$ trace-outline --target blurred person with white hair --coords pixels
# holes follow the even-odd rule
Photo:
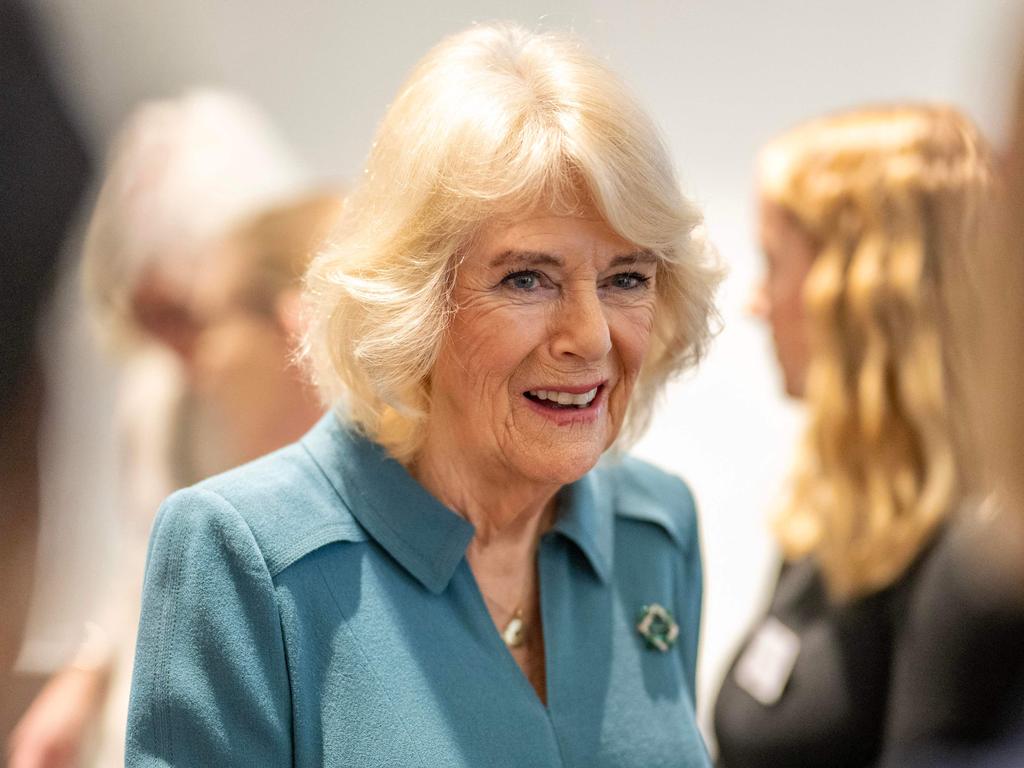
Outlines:
[[[295,193],[306,181],[293,156],[256,107],[234,94],[199,89],[177,98],[144,103],[133,112],[112,147],[107,171],[90,221],[83,259],[84,283],[103,337],[123,362],[118,399],[118,448],[120,459],[118,514],[120,537],[115,581],[100,601],[101,608],[85,628],[78,655],[52,677],[13,731],[8,748],[12,768],[80,765],[88,752],[95,751],[94,766],[122,764],[129,681],[147,537],[156,508],[167,493],[232,465],[234,453],[219,428],[211,425],[202,400],[193,393],[188,372],[202,328],[193,311],[194,292],[216,254],[210,245],[241,220]],[[95,750],[85,747],[90,726],[99,721]]]

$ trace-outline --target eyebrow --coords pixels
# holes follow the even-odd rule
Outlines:
[[[506,250],[493,258],[488,266],[493,268],[507,265],[512,263],[533,266],[539,265],[556,266],[563,266],[563,260],[558,256],[543,252],[510,250]],[[653,264],[657,262],[657,257],[649,251],[638,251],[633,253],[618,255],[611,259],[608,268],[613,268],[625,265],[642,264]]]
[[[498,267],[507,265],[512,263],[529,265],[532,266],[537,265],[560,266],[564,263],[561,258],[544,252],[510,250],[506,250],[493,258],[488,266],[493,267]]]
[[[658,260],[657,256],[649,251],[638,251],[633,253],[615,256],[609,264],[609,268],[612,268],[626,265],[641,264],[656,264]]]

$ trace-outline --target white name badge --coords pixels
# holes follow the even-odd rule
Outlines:
[[[796,633],[774,617],[768,616],[752,638],[747,648],[734,669],[734,681],[757,701],[766,706],[771,706],[780,699],[793,670],[800,651],[800,640]]]

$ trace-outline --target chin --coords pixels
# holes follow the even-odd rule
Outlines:
[[[521,474],[525,475],[538,482],[562,486],[575,482],[588,473],[599,461],[605,450],[596,447],[588,446],[567,446],[562,450],[540,452],[528,458],[524,457]]]
[[[804,399],[805,391],[804,382],[801,380],[795,381],[788,377],[787,377],[784,383],[785,394],[790,398],[800,400]]]
[[[556,424],[547,419],[537,423],[535,414],[527,412],[525,424],[517,424],[513,439],[503,452],[508,467],[517,475],[532,482],[561,486],[577,481],[592,469],[613,441],[618,429],[603,406],[598,412],[580,423]]]

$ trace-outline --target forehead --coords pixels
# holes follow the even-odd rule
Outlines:
[[[601,218],[589,215],[569,216],[547,215],[541,214],[504,222],[495,222],[485,227],[477,237],[466,255],[466,259],[481,266],[490,266],[513,260],[519,253],[546,254],[566,263],[585,261],[605,261],[615,256],[634,253],[642,250],[619,235]]]
[[[791,216],[784,207],[770,198],[763,195],[758,198],[758,218],[762,233],[775,231],[780,227],[784,228],[789,225]]]

